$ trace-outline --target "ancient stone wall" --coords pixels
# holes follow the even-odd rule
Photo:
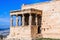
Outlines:
[[[22,6],[22,9],[27,9],[32,8],[42,10],[42,27],[41,28],[43,37],[45,37],[52,38],[50,37],[55,38],[59,38],[60,30],[60,1],[49,1],[51,2],[40,3],[27,5]]]
[[[31,27],[27,26],[22,26],[20,27],[11,27],[10,30],[10,35],[6,38],[11,39],[15,38],[14,39],[26,40],[31,40]]]

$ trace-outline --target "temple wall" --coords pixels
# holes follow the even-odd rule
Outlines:
[[[31,35],[32,39],[39,38],[43,37],[42,36],[41,33],[38,33],[38,26],[31,26]]]
[[[20,26],[22,27],[11,27],[10,30],[10,35],[6,38],[9,39],[14,39],[12,38],[23,40],[31,40],[31,27],[27,26],[22,26],[24,27]]]
[[[40,3],[27,5],[22,6],[22,9],[26,9],[31,8],[42,10],[42,27],[41,28],[43,36],[43,37],[47,38],[45,37],[53,38],[57,37],[56,38],[60,37],[60,1],[49,1],[51,2]]]
[[[36,38],[38,32],[37,28],[38,30],[38,26],[31,26],[31,34],[32,38]]]
[[[41,38],[39,37],[48,38],[60,38],[60,1],[52,1],[48,2],[40,3],[35,4],[25,5],[23,5],[21,11],[23,9],[27,9],[32,8],[37,9],[43,12],[42,13],[42,14],[39,12],[42,16],[41,27],[41,33],[40,34],[36,33],[38,32],[38,26],[34,25],[36,26],[32,25],[31,24],[31,19],[32,17],[30,15],[29,19],[30,17],[29,21],[30,19],[29,24],[30,25],[25,26],[24,23],[24,16],[22,20],[23,26],[19,27],[21,26],[18,26],[18,16],[17,15],[20,14],[21,14],[21,12],[17,12],[17,11],[10,14],[11,15],[16,15],[16,22],[16,26],[14,27],[11,26],[10,29],[10,33],[8,37],[7,35],[7,39],[12,38],[12,39],[15,38],[15,39],[18,38],[16,39],[27,40],[31,40],[35,38]],[[30,13],[28,11],[24,11],[26,12],[22,12],[25,13]],[[37,11],[36,13],[38,13]],[[34,12],[34,11],[33,10],[33,12]],[[13,22],[13,21],[12,20],[12,22]],[[33,21],[33,23],[34,23],[34,22]]]

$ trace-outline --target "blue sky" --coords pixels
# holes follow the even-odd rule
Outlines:
[[[10,27],[10,11],[12,10],[16,10],[21,9],[22,4],[31,4],[41,2],[50,1],[48,0],[0,0],[0,28],[6,28]]]

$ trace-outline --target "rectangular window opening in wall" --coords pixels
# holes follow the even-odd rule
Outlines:
[[[38,34],[41,33],[41,29],[40,28],[42,27],[38,26]]]

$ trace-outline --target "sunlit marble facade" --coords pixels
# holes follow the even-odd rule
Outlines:
[[[52,1],[41,3],[32,4],[26,5],[23,4],[21,8],[21,10],[15,10],[10,12],[11,19],[10,22],[11,26],[10,27],[10,33],[7,37],[7,39],[12,38],[23,40],[32,40],[38,38],[55,38],[59,39],[60,37],[60,1],[58,0],[52,0]],[[13,25],[13,20],[14,22],[13,16],[16,16],[16,26]],[[19,25],[19,20],[21,23],[21,25]],[[20,21],[19,18],[18,17],[20,17]]]

